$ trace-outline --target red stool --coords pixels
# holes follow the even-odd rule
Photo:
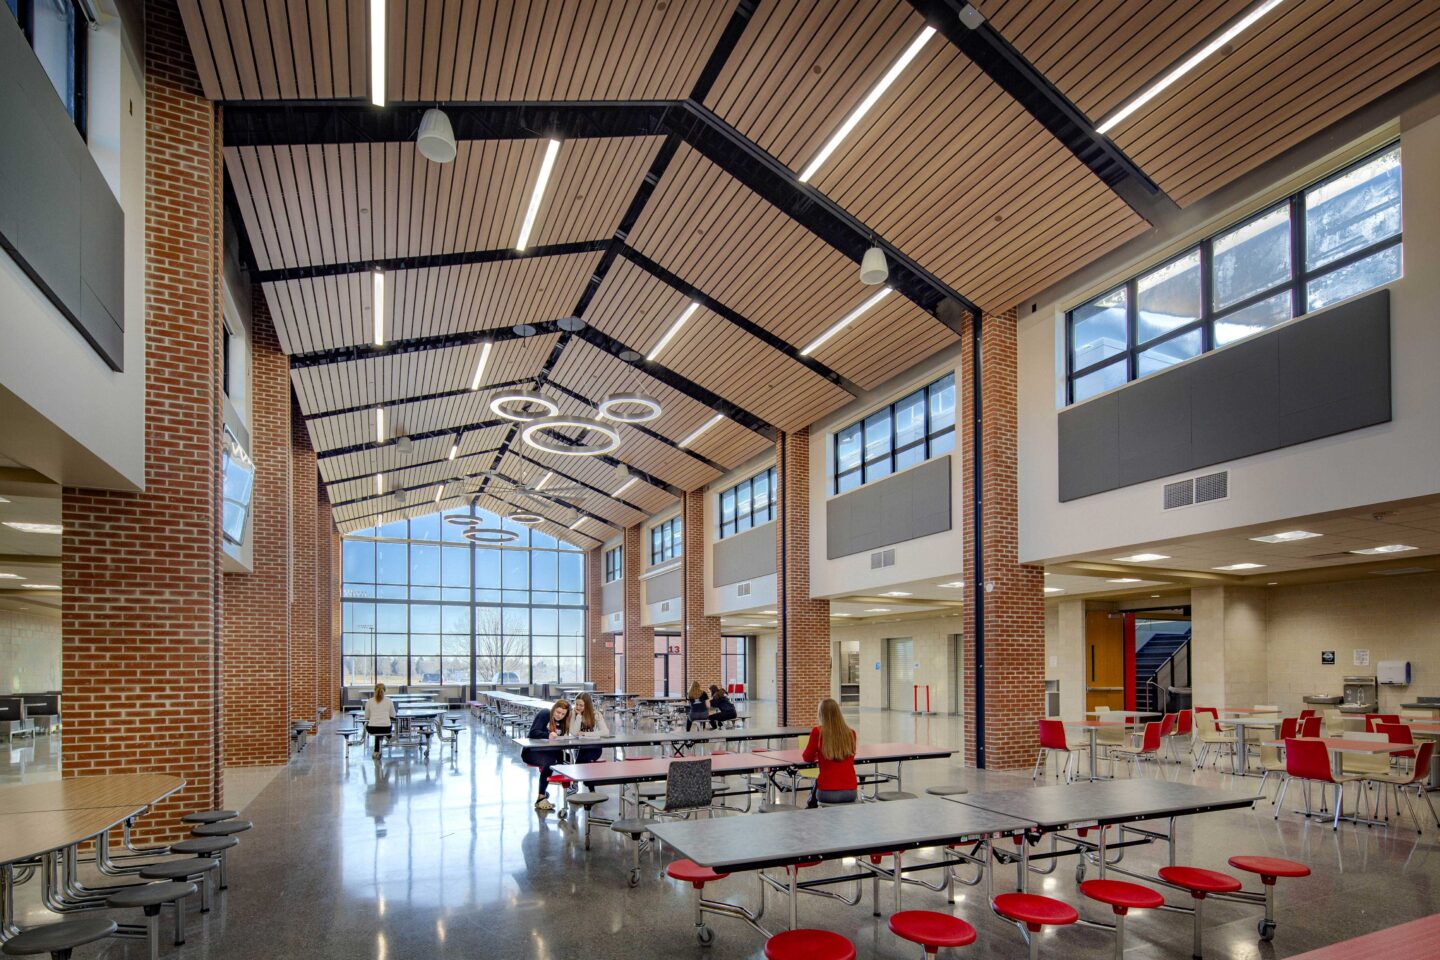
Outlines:
[[[717,872],[711,868],[701,866],[688,859],[681,859],[671,862],[666,869],[666,873],[670,878],[689,883],[700,893],[696,896],[695,923],[697,940],[703,946],[707,946],[714,941],[714,933],[705,923],[703,914],[704,904],[703,890],[706,883],[718,881],[725,878],[729,874]]]
[[[908,910],[891,915],[888,928],[899,938],[923,945],[925,958],[936,957],[940,948],[967,946],[976,940],[976,931],[968,922],[951,915],[932,911]]]
[[[1189,891],[1194,901],[1194,926],[1192,956],[1198,960],[1203,957],[1202,948],[1203,906],[1206,896],[1213,893],[1231,893],[1240,891],[1242,886],[1240,881],[1226,874],[1206,869],[1182,866],[1166,866],[1158,871],[1159,878],[1172,885]]]
[[[1164,905],[1164,897],[1157,891],[1134,883],[1104,879],[1084,881],[1080,886],[1081,893],[1086,897],[1111,906],[1115,921],[1115,960],[1124,960],[1124,922],[1129,909],[1153,909]]]
[[[997,915],[1018,925],[1029,946],[1030,960],[1037,960],[1039,944],[1035,936],[1044,926],[1061,926],[1075,923],[1079,918],[1078,912],[1066,902],[1044,896],[1021,893],[1006,893],[995,896],[992,902],[992,908]]]
[[[775,934],[766,942],[765,957],[769,960],[855,960],[856,952],[850,940],[832,932],[815,929],[796,929]]]
[[[1281,877],[1294,878],[1309,876],[1312,870],[1306,865],[1285,859],[1260,856],[1238,856],[1230,858],[1228,862],[1231,867],[1260,875],[1265,888],[1265,915],[1258,925],[1259,936],[1264,941],[1272,941],[1276,926],[1274,915],[1274,896],[1277,879]]]
[[[568,806],[565,801],[566,796],[574,785],[575,781],[567,776],[552,774],[547,781],[547,795],[549,785],[560,785],[562,789],[562,801],[558,809],[557,815],[559,819],[564,820],[568,818]]]

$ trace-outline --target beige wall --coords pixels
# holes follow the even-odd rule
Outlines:
[[[61,626],[58,612],[38,611],[34,612],[0,609],[0,693],[41,693],[60,689]]]
[[[1046,680],[1059,680],[1060,698],[1060,716],[1067,719],[1083,717],[1085,708],[1085,618],[1086,602],[1082,599],[1066,599],[1046,603]]]
[[[832,659],[839,664],[839,642],[853,640],[860,643],[860,707],[880,709],[885,707],[885,692],[888,681],[888,663],[885,640],[891,638],[909,638],[913,640],[914,659],[921,665],[916,671],[916,683],[930,684],[932,710],[938,714],[949,713],[958,702],[960,667],[957,661],[959,654],[956,638],[962,631],[962,619],[957,611],[956,615],[880,623],[843,624],[832,620],[831,633],[835,647]],[[874,669],[877,662],[881,664],[881,670]],[[838,696],[838,680],[834,688]]]

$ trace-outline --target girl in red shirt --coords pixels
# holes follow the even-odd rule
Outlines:
[[[819,726],[813,727],[802,757],[808,763],[818,763],[819,775],[808,805],[814,808],[819,802],[834,804],[856,802],[858,794],[858,782],[854,765],[858,735],[844,720],[838,703],[833,698],[826,698],[819,705]]]

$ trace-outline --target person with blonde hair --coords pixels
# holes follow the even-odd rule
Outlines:
[[[373,756],[379,758],[381,739],[391,736],[397,714],[394,700],[386,697],[386,686],[382,683],[376,683],[373,697],[364,704],[364,715],[367,732],[374,736]]]
[[[590,693],[582,692],[577,695],[571,715],[569,730],[570,736],[582,738],[601,738],[611,736],[605,717],[595,707]],[[599,747],[587,747],[576,750],[577,763],[586,763],[598,761],[604,751]]]
[[[805,762],[818,764],[819,771],[815,788],[807,805],[813,807],[819,803],[834,804],[855,802],[858,797],[858,780],[854,766],[858,735],[847,724],[836,701],[826,697],[818,707],[818,725],[813,728],[802,756]]]
[[[687,696],[688,702],[686,724],[685,730],[689,732],[694,724],[699,724],[702,728],[710,716],[709,697],[703,686],[697,681],[692,681]]]
[[[533,721],[529,734],[530,740],[552,740],[568,738],[571,709],[570,702],[562,697],[549,708],[538,711]],[[553,766],[563,761],[563,749],[526,748],[520,753],[523,762],[540,768],[538,794],[535,809],[543,811],[553,810],[555,806],[548,800],[548,786]]]

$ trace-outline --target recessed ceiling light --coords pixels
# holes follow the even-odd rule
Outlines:
[[[646,361],[653,361],[668,344],[681,328],[693,315],[699,308],[699,303],[692,301],[681,314],[672,324],[655,346],[646,356]]]
[[[371,84],[370,96],[372,104],[383,107],[386,103],[385,79],[386,75],[386,0],[370,0],[369,32],[370,36]]]
[[[763,615],[775,616],[779,612],[776,610],[763,610],[759,612]]]
[[[1405,552],[1418,549],[1414,546],[1399,544],[1387,545],[1349,551],[1351,554],[1366,555],[1379,555]]]
[[[374,477],[375,483],[375,490],[376,496],[382,495],[384,491],[383,486],[383,479],[381,474],[376,473]]]
[[[20,584],[21,587],[26,589],[47,590],[59,590],[61,586],[53,584],[31,583],[28,582]]]
[[[1267,583],[1267,586],[1273,586],[1278,585],[1278,582],[1274,581],[1272,581]]]
[[[725,418],[722,414],[717,414],[685,438],[678,445],[681,449],[685,449],[709,429]]]
[[[1132,563],[1158,561],[1163,560],[1170,559],[1170,555],[1165,555],[1154,553],[1138,553],[1133,555],[1113,558],[1116,562],[1127,562]]]
[[[815,155],[798,176],[800,182],[805,183],[817,172],[820,167],[874,106],[936,32],[934,28],[927,26],[916,37],[897,60],[872,88]]]
[[[4,525],[21,532],[58,535],[64,531],[61,524],[14,521],[5,521]]]
[[[890,597],[908,597],[913,595],[911,593],[903,591],[890,591],[882,594],[883,596]]]
[[[458,438],[453,441],[447,459],[452,461],[458,456]]]
[[[0,572],[0,579],[22,580],[25,579],[23,576],[11,573]]]
[[[1282,543],[1320,537],[1322,534],[1301,530],[1293,530],[1264,536],[1252,537],[1251,541],[1267,543]]]
[[[1152,598],[1158,598],[1162,595],[1158,594],[1153,594],[1149,596]]]
[[[841,612],[843,613],[833,613],[831,617],[838,618],[846,618],[851,616],[851,614]]]
[[[889,608],[867,608],[864,612],[873,613],[880,613],[891,612]]]
[[[617,498],[634,483],[636,483],[638,478],[634,477],[630,477],[611,495],[613,498]]]
[[[384,302],[385,280],[384,272],[376,268],[372,273],[372,292],[373,342],[374,346],[379,347],[384,345]]]
[[[482,382],[491,352],[492,348],[492,342],[488,341],[483,344],[477,366],[473,375],[470,389],[473,391],[478,390]]]
[[[559,141],[553,139],[548,141],[542,162],[516,246],[517,251],[523,251],[528,247],[530,237],[560,145]]]
[[[1143,582],[1138,578],[1110,578],[1105,581],[1111,583],[1134,583]]]
[[[877,304],[892,292],[891,288],[887,286],[870,297],[815,339],[801,351],[800,356],[807,356],[845,328],[855,320]]]
[[[1043,588],[1045,593],[1061,593],[1065,592],[1064,588],[1056,587],[1051,587],[1047,586]]]
[[[1097,126],[1095,132],[1103,134],[1125,119],[1188,73],[1280,4],[1283,0],[1267,0],[1237,20],[1201,48],[1155,82]]]
[[[1212,568],[1217,571],[1237,571],[1258,569],[1267,565],[1250,562],[1240,562]]]
[[[965,584],[963,580],[956,580],[937,584],[937,587],[953,589],[963,589]]]
[[[384,420],[384,408],[376,406],[375,410],[376,420],[376,443],[383,443],[385,439]]]
[[[4,497],[0,497],[0,503],[7,503],[11,502],[11,501]]]

